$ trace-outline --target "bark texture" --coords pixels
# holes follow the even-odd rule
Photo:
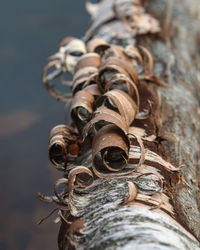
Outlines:
[[[180,169],[182,180],[180,184],[171,183],[167,194],[161,193],[154,195],[152,199],[140,193],[134,201],[129,200],[131,193],[130,183],[134,183],[137,187],[138,193],[141,189],[147,193],[157,189],[156,182],[145,179],[138,179],[137,175],[110,178],[110,179],[97,179],[92,186],[85,188],[75,188],[69,197],[70,214],[72,218],[70,227],[63,218],[58,240],[60,249],[69,249],[73,246],[78,249],[192,249],[200,249],[200,214],[198,196],[198,178],[200,170],[199,164],[200,126],[200,90],[198,69],[200,60],[199,46],[199,33],[200,11],[197,0],[188,1],[184,0],[174,0],[170,9],[170,1],[164,0],[144,1],[145,10],[161,22],[161,31],[158,35],[146,34],[134,34],[127,30],[122,20],[115,18],[112,6],[115,0],[103,0],[98,4],[87,7],[92,13],[92,24],[85,36],[85,41],[98,36],[109,43],[119,44],[120,46],[131,45],[142,45],[151,51],[155,62],[154,73],[166,82],[168,82],[169,88],[161,88],[150,86],[158,103],[158,109],[156,122],[157,128],[156,135],[158,142],[158,151],[165,153],[170,163]],[[92,163],[92,156],[90,150],[82,156],[77,158],[75,162],[68,166],[68,170],[78,165],[90,167]],[[135,147],[131,147],[130,153],[136,155],[142,152]],[[145,163],[143,167],[155,172],[154,166]],[[147,152],[145,156],[151,158],[152,152]],[[69,213],[65,212],[64,217],[69,219]],[[163,203],[160,207],[159,198]],[[169,14],[171,11],[171,19]]]
[[[171,87],[170,90],[160,89],[161,93],[161,123],[159,129],[159,135],[167,140],[160,143],[167,154],[173,161],[177,165],[181,167],[181,172],[186,181],[187,185],[178,187],[173,196],[173,200],[175,203],[175,207],[179,219],[187,225],[194,234],[200,239],[200,210],[198,198],[198,173],[200,168],[199,163],[200,155],[199,148],[200,142],[199,138],[200,132],[200,109],[199,105],[200,97],[199,93],[200,88],[199,75],[198,71],[200,63],[198,38],[199,32],[200,12],[197,1],[173,1],[172,12],[171,26],[168,33],[171,42],[170,49],[165,42],[157,39],[151,42],[151,48],[156,58],[155,73],[160,75],[168,73],[169,83]],[[149,11],[153,13],[162,21],[166,11],[166,1],[152,1],[149,5]]]

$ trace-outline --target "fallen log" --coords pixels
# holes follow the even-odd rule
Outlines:
[[[64,171],[64,177],[55,184],[55,197],[39,197],[55,204],[59,209],[59,218],[61,225],[58,240],[59,249],[199,249],[200,231],[200,214],[198,204],[199,147],[200,117],[199,103],[198,66],[199,61],[197,37],[198,33],[198,22],[200,15],[197,0],[189,1],[170,1],[160,0],[139,2],[141,1],[103,0],[96,4],[87,3],[87,8],[92,17],[92,23],[83,40],[84,44],[79,40],[72,38],[63,41],[60,51],[53,59],[57,59],[51,64],[57,68],[54,75],[46,77],[47,67],[43,75],[43,80],[50,94],[61,100],[67,101],[72,98],[72,115],[73,123],[71,127],[60,128],[51,135],[51,143],[50,158],[59,170]],[[73,93],[72,97],[59,93],[47,82],[67,70],[74,75],[72,86]],[[130,102],[122,104],[122,91],[132,98]],[[60,194],[57,189],[62,184],[66,185]],[[120,78],[120,91],[115,89]],[[108,76],[110,72],[115,72],[111,79]],[[96,55],[88,53],[100,54],[101,60]],[[96,84],[95,91],[91,87]],[[131,111],[126,113],[129,106]]]

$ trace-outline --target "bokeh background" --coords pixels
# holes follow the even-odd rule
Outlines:
[[[37,198],[37,192],[39,191],[44,194],[51,194],[53,189],[53,184],[57,178],[63,175],[49,165],[47,150],[49,132],[52,127],[58,124],[66,122],[67,115],[64,109],[64,104],[58,102],[48,95],[41,82],[41,76],[42,70],[47,61],[48,56],[56,52],[58,43],[61,38],[69,35],[79,37],[83,37],[89,22],[89,17],[86,12],[85,7],[85,1],[81,0],[44,0],[24,1],[8,0],[2,2],[0,10],[0,68],[1,72],[0,79],[0,157],[1,163],[0,186],[0,249],[3,250],[29,250],[44,249],[53,250],[57,249],[57,233],[60,226],[53,223],[54,215],[40,226],[36,225],[37,221],[48,214],[54,207],[41,202]]]

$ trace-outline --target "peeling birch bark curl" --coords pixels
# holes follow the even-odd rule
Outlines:
[[[94,109],[94,102],[95,100],[93,95],[88,92],[84,90],[79,90],[75,95],[72,101],[71,110],[71,115],[72,119],[76,125],[79,131],[82,131],[83,127],[91,120],[93,111]]]
[[[89,79],[91,81],[97,75],[98,69],[95,67],[85,67],[80,69],[74,74],[72,86],[72,91],[74,95],[77,91],[82,90],[85,84],[88,83]]]
[[[97,105],[96,103],[97,108],[100,106],[104,105],[104,106],[120,113],[120,114],[125,120],[128,125],[130,125],[133,121],[136,115],[138,109],[135,103],[131,97],[123,91],[121,91],[116,89],[114,90],[106,92],[102,97],[100,97],[97,101]]]
[[[49,158],[53,165],[57,167],[65,165],[67,161],[68,157],[69,154],[78,156],[79,152],[79,146],[77,140],[77,135],[73,132],[72,128],[69,127],[65,125],[58,125],[52,129],[50,133],[50,137],[48,150],[49,154]]]
[[[92,147],[93,151],[93,170],[95,174],[101,178],[112,177],[112,176],[123,175],[131,172],[135,169],[131,168],[125,168],[127,167],[129,147],[129,143],[127,139],[123,133],[121,133],[120,129],[113,125],[106,125],[98,131],[94,138]]]

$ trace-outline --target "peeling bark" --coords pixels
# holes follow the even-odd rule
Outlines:
[[[129,32],[123,21],[114,14],[112,4],[116,1],[102,0],[97,6],[87,6],[92,13],[92,24],[85,36],[85,41],[95,37],[102,38],[107,42],[122,45],[141,45],[148,49],[152,52],[154,60],[154,74],[167,83],[169,88],[161,88],[149,83],[149,91],[152,92],[157,104],[157,108],[154,117],[156,124],[154,129],[157,142],[157,149],[152,151],[147,147],[153,144],[150,137],[145,143],[148,145],[144,148],[145,156],[145,161],[137,168],[137,172],[129,176],[122,176],[105,179],[95,179],[93,185],[85,188],[75,188],[66,199],[71,213],[63,212],[61,219],[62,223],[59,235],[59,249],[70,249],[74,247],[78,249],[185,249],[200,249],[200,213],[198,205],[198,178],[200,170],[199,164],[200,124],[199,92],[200,88],[198,84],[199,78],[198,70],[200,59],[197,40],[200,17],[200,10],[194,6],[198,6],[198,0],[187,1],[174,0],[170,10],[170,1],[162,0],[144,1],[145,10],[161,22],[161,32],[157,34],[150,34],[153,29],[149,28],[148,32],[141,32],[141,26],[138,32]],[[92,155],[90,149],[88,151],[68,164],[66,174],[76,166],[85,166],[89,168],[92,164]],[[142,154],[142,148],[133,140],[128,153],[139,161]],[[182,176],[179,181],[179,167]],[[151,172],[151,178],[147,177]],[[164,180],[166,186],[162,186]]]

